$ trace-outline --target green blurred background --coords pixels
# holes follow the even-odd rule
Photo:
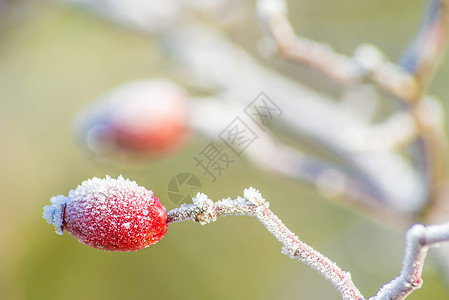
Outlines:
[[[200,174],[192,159],[209,141],[197,136],[185,150],[171,158],[152,163],[143,163],[127,168],[115,163],[105,163],[93,158],[81,148],[74,136],[73,119],[81,109],[107,91],[124,82],[137,78],[170,76],[165,55],[153,37],[131,32],[82,10],[49,1],[12,1],[12,6],[2,6],[0,12],[0,171],[1,206],[0,211],[0,300],[43,299],[306,299],[339,299],[337,291],[314,271],[280,253],[281,247],[256,219],[241,217],[226,217],[206,226],[190,222],[171,225],[167,234],[158,244],[134,253],[109,253],[85,247],[66,233],[60,238],[42,218],[42,207],[48,204],[51,196],[67,193],[87,178],[122,174],[153,190],[168,210],[175,207],[167,198],[167,184],[175,174],[188,171],[198,175],[203,182],[203,191],[213,199],[241,195],[244,188],[251,186],[259,188],[277,215],[303,240],[351,272],[353,279],[366,297],[373,295],[381,285],[399,274],[403,248],[403,233],[385,227],[352,210],[325,199],[309,186],[262,172],[244,159],[240,159],[214,183]],[[378,45],[393,60],[397,59],[419,24],[423,1],[351,0],[334,1],[316,0],[302,0],[290,4],[293,22],[300,33],[318,40],[327,41],[339,51],[350,54],[361,41]],[[411,295],[408,299],[448,299],[449,291],[444,285],[435,261],[430,256],[425,267],[423,288]],[[248,16],[239,24],[227,28],[229,34],[250,52],[255,53],[255,43],[261,36],[252,12],[249,8]],[[335,92],[336,88],[314,73],[275,59],[269,63],[313,86]],[[446,102],[449,61],[445,59],[431,86],[431,93]]]

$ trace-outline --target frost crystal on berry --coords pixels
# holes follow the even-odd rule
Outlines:
[[[51,199],[52,204],[44,208],[44,218],[51,224],[55,226],[57,234],[62,234],[63,228],[82,243],[98,249],[117,251],[132,251],[144,248],[158,241],[165,233],[167,229],[167,216],[164,208],[152,192],[121,176],[116,179],[106,176],[105,179],[94,178],[85,181],[74,190],[70,191],[68,197],[60,195]]]
[[[55,226],[55,230],[57,234],[62,235],[63,233],[63,215],[67,199],[68,198],[62,195],[58,195],[58,196],[53,197],[49,200],[52,204],[44,207],[44,209],[43,218],[47,220],[48,223]]]

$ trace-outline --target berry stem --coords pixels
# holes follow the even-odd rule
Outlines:
[[[193,204],[183,204],[178,208],[173,209],[167,213],[167,223],[172,223],[190,220],[198,221],[203,225],[215,221],[219,216],[239,215],[252,216],[257,218],[267,229],[282,245],[282,253],[288,255],[292,258],[297,258],[319,272],[322,276],[332,283],[343,299],[353,300],[365,299],[354,284],[351,279],[350,273],[342,270],[333,262],[322,254],[300,240],[293,232],[289,230],[275,214],[269,209],[269,205],[257,190],[251,188],[244,190],[244,198],[239,197],[233,201],[230,198],[215,202],[211,201],[206,195],[199,193],[193,200]]]

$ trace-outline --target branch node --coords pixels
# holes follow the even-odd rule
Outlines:
[[[411,245],[415,244],[419,244],[421,247],[426,245],[426,229],[424,225],[420,224],[415,224],[407,231],[406,235],[406,239]]]
[[[264,199],[258,190],[251,187],[244,190],[244,198],[248,200],[250,202],[258,207],[263,206],[264,206],[267,208],[269,207],[269,203]]]
[[[281,250],[281,253],[288,256],[292,259],[296,258],[299,247],[294,247],[294,245],[284,245]]]
[[[217,215],[215,207],[214,202],[208,198],[205,194],[199,193],[198,193],[196,197],[193,198],[193,202],[197,207],[199,211],[194,220],[202,225],[204,225],[213,222],[217,220]]]

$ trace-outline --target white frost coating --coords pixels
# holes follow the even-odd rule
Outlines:
[[[208,198],[205,194],[201,193],[198,193],[196,197],[194,198],[193,199],[194,204],[200,209],[201,213],[196,217],[197,221],[201,223],[200,224],[204,225],[208,223],[216,221],[217,217],[214,207],[214,202]]]
[[[420,288],[423,282],[421,277],[424,264],[429,247],[437,245],[440,243],[449,241],[449,223],[445,223],[440,225],[436,225],[424,226],[420,224],[413,225],[406,233],[406,244],[402,268],[399,276],[394,279],[383,286],[374,297],[369,298],[369,300],[397,300],[404,299],[415,290]]]
[[[297,258],[319,272],[323,277],[330,281],[341,295],[343,299],[362,299],[364,298],[353,283],[349,272],[345,272],[339,268],[336,264],[314,249],[300,240],[295,234],[288,229],[276,215],[268,208],[269,204],[262,196],[258,190],[251,187],[244,190],[244,196],[248,201],[256,206],[256,217],[276,239],[282,243],[282,248],[281,253],[287,255],[291,258]]]
[[[113,187],[122,194],[127,195],[131,194],[135,192],[141,188],[136,182],[125,178],[121,175],[116,179],[106,175],[105,179],[95,177],[91,179],[86,180],[74,190],[69,191],[69,199],[74,200],[81,199],[85,197],[91,197],[95,195],[95,203],[102,203],[101,199],[106,200],[107,191],[110,191]],[[152,194],[154,192],[148,191]],[[100,194],[103,193],[103,196]]]
[[[172,223],[189,220],[193,220],[203,225],[216,220],[218,216],[240,215],[253,216],[257,218],[266,228],[282,245],[282,253],[286,254],[293,258],[297,258],[316,270],[325,278],[330,281],[341,295],[343,299],[352,300],[357,300],[364,299],[352,281],[349,273],[343,271],[333,262],[317,251],[303,242],[283,224],[281,220],[268,208],[269,204],[262,196],[258,190],[251,187],[244,190],[244,198],[239,197],[235,200],[228,198],[215,202],[215,203],[202,193],[198,193],[193,200],[194,204],[181,204],[181,206],[172,210],[167,213],[167,223]]]
[[[252,187],[250,187],[244,190],[244,197],[250,202],[256,205],[257,206],[261,206],[265,204],[266,204],[267,208],[269,205],[269,203],[265,201],[260,192],[256,189]]]
[[[63,233],[63,218],[64,208],[67,202],[68,198],[62,195],[51,197],[50,202],[53,204],[45,206],[44,209],[43,218],[47,220],[48,223],[55,226],[55,232],[60,235],[64,234]]]

